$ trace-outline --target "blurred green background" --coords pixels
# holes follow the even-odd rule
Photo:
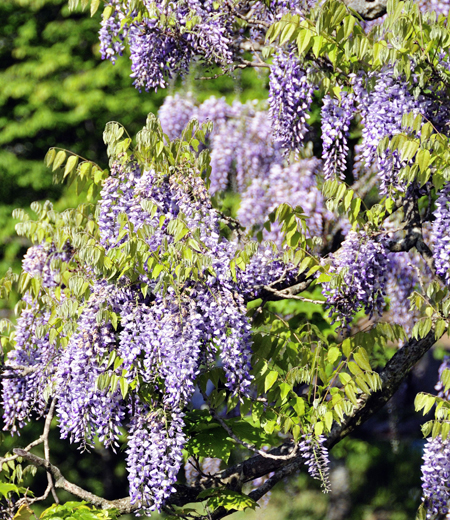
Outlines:
[[[15,235],[11,211],[18,206],[27,209],[34,200],[52,200],[60,210],[75,205],[79,199],[70,189],[52,184],[52,173],[42,164],[45,154],[50,146],[64,147],[107,168],[107,159],[101,134],[107,121],[118,120],[133,135],[142,127],[149,112],[156,112],[167,94],[176,89],[191,90],[200,101],[212,95],[224,96],[230,101],[237,97],[242,101],[267,98],[267,74],[245,69],[234,77],[224,77],[211,81],[195,81],[196,71],[167,91],[140,93],[131,86],[129,59],[125,56],[114,65],[102,61],[99,52],[98,33],[101,13],[92,18],[83,12],[70,13],[64,0],[1,0],[0,8],[0,278],[10,266],[19,273],[21,257],[30,244]],[[334,449],[332,455],[333,493],[325,496],[305,472],[277,486],[266,508],[233,515],[235,519],[300,520],[406,520],[412,518],[420,502],[420,460],[423,444],[417,417],[413,421],[412,404],[419,376],[417,370],[388,414],[386,410],[355,438],[346,440]],[[99,447],[90,454],[81,454],[66,442],[60,441],[56,427],[52,431],[52,455],[65,477],[94,492],[111,499],[127,495],[126,471],[123,452],[116,455]],[[24,429],[21,439],[5,437],[2,442],[1,454],[18,445],[24,446],[39,435],[42,425],[35,422]],[[45,474],[39,472],[32,486],[37,495],[45,489]],[[422,370],[422,383],[431,390],[434,380],[426,380],[427,370]],[[6,315],[11,307],[5,302],[0,311]],[[436,369],[437,363],[430,359],[424,362]]]

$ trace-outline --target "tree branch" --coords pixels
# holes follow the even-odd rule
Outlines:
[[[387,0],[342,0],[345,5],[356,12],[358,14],[365,20],[367,21],[376,19],[386,14]]]

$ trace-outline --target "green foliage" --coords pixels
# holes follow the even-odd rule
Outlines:
[[[117,512],[113,509],[99,509],[87,505],[86,502],[79,502],[69,501],[62,505],[54,505],[44,510],[40,516],[39,515],[40,520],[114,520],[117,516]]]
[[[27,490],[24,488],[11,483],[1,482],[0,483],[0,493],[4,498],[8,497],[10,493],[14,493],[18,495],[25,493]]]
[[[207,498],[206,505],[213,510],[215,510],[220,507],[223,507],[227,510],[234,510],[241,511],[249,508],[254,509],[257,507],[257,503],[248,496],[225,488],[217,488],[213,489],[210,489],[203,491],[199,494],[199,498]]]

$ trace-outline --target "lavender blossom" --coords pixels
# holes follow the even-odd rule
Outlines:
[[[391,321],[400,325],[404,328],[406,335],[410,334],[419,314],[417,309],[410,309],[410,298],[419,283],[417,272],[412,263],[416,264],[419,270],[418,259],[405,252],[388,254],[387,275],[386,294],[389,298],[389,315]]]
[[[326,438],[322,435],[317,439],[311,435],[304,435],[299,445],[299,449],[306,465],[309,473],[313,478],[321,481],[324,493],[330,491],[328,450],[324,445]]]
[[[315,158],[301,160],[284,167],[277,164],[273,165],[267,178],[255,178],[248,188],[242,195],[241,205],[238,212],[239,221],[245,226],[263,231],[263,237],[276,243],[280,248],[284,238],[278,225],[272,224],[270,233],[263,227],[269,213],[273,211],[282,203],[287,203],[294,207],[301,206],[307,218],[306,222],[308,227],[307,236],[322,236],[324,229],[324,225],[327,221],[331,221],[334,217],[326,208],[322,194],[317,185],[317,175],[321,169],[321,162]]]
[[[384,305],[384,299],[387,276],[386,268],[388,260],[388,252],[383,239],[377,242],[372,239],[364,232],[357,233],[350,231],[338,254],[332,257],[331,272],[342,274],[342,283],[338,286],[324,284],[324,294],[327,298],[327,304],[330,309],[330,316],[336,313],[335,319],[341,322],[342,326],[348,326],[352,320],[354,315],[358,310],[363,309],[371,317],[375,314],[381,315]]]
[[[375,77],[375,88],[369,92],[364,85],[365,78],[360,77],[354,79],[354,88],[358,101],[364,127],[363,132],[363,152],[364,162],[368,168],[375,160],[378,166],[380,182],[380,194],[387,195],[392,190],[404,190],[404,186],[400,182],[398,178],[398,172],[405,164],[401,161],[397,151],[386,150],[381,156],[377,156],[377,148],[380,141],[386,136],[392,137],[402,131],[401,125],[403,114],[411,112],[424,115],[430,104],[421,96],[417,99],[409,92],[407,82],[400,78],[396,78],[392,69],[385,67]]]
[[[103,303],[110,300],[115,291],[114,287],[99,283],[94,289],[87,305],[78,322],[78,329],[69,342],[59,361],[55,382],[55,391],[58,397],[57,411],[62,438],[69,438],[71,442],[79,443],[81,450],[93,445],[96,435],[105,446],[118,447],[117,439],[121,434],[120,429],[124,418],[125,411],[120,390],[116,389],[112,392],[97,387],[98,378],[106,371],[108,358],[115,346],[115,336],[111,324],[97,324],[96,315]]]
[[[281,50],[275,55],[271,69],[269,89],[270,116],[272,120],[274,140],[287,150],[298,150],[303,143],[307,128],[306,121],[309,117],[308,112],[312,101],[312,97],[315,87],[309,82],[307,74],[301,67],[298,57],[294,51],[286,52]]]
[[[423,494],[422,499],[427,509],[427,518],[433,514],[438,514],[447,515],[450,510],[449,506],[450,500],[450,488],[449,484],[450,472],[450,447],[448,439],[443,440],[441,436],[427,439],[423,454],[422,475],[422,488]],[[439,378],[435,388],[438,392],[439,396],[445,399],[449,399],[449,391],[445,392],[441,379],[443,371],[450,368],[449,362],[450,358],[446,356],[440,366],[439,371]]]
[[[125,23],[122,28],[122,22],[125,17],[125,15],[122,4],[120,0],[110,0],[105,4],[105,9],[109,8],[112,10],[111,15],[107,18],[103,18],[101,22],[101,28],[99,32],[100,46],[100,52],[103,59],[109,59],[113,64],[117,61],[117,56],[122,56],[125,47],[124,42],[127,35],[128,26]]]
[[[328,95],[323,99],[322,118],[322,132],[323,150],[322,157],[324,161],[324,174],[326,181],[338,177],[344,181],[347,164],[347,157],[349,149],[347,143],[349,132],[350,123],[354,115],[355,108],[353,95],[346,92],[342,91],[340,100],[333,98]]]
[[[156,510],[160,511],[165,502],[175,489],[173,485],[176,480],[183,461],[182,449],[186,440],[182,429],[184,425],[182,413],[178,410],[172,410],[169,414],[164,410],[139,415],[134,419],[131,432],[128,440],[127,457],[127,467],[129,474],[131,504],[138,505],[147,515]]]
[[[450,285],[450,276],[449,272],[450,264],[450,237],[448,233],[450,224],[450,182],[440,190],[436,203],[436,209],[434,212],[435,219],[433,223],[432,233],[433,251],[433,255],[436,267],[437,274],[444,278],[447,285]]]
[[[158,112],[158,116],[164,133],[168,136],[170,141],[181,138],[182,133],[189,121],[195,117],[197,110],[191,96],[181,97],[178,93],[173,96],[167,96],[164,101]]]

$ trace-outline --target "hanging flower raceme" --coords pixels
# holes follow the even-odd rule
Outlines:
[[[331,272],[340,274],[342,278],[338,285],[325,284],[324,294],[327,298],[327,303],[330,309],[330,316],[335,315],[335,319],[344,326],[348,326],[357,312],[362,309],[371,317],[375,314],[381,315],[384,304],[384,297],[387,278],[388,251],[383,237],[376,241],[363,232],[350,231],[339,252],[332,257]]]
[[[315,87],[309,80],[307,73],[302,67],[299,60],[294,51],[288,52],[280,49],[274,58],[270,76],[269,91],[270,115],[272,122],[274,139],[286,150],[298,150],[303,143],[308,128],[306,122],[309,117],[308,113],[312,102],[312,97]]]

